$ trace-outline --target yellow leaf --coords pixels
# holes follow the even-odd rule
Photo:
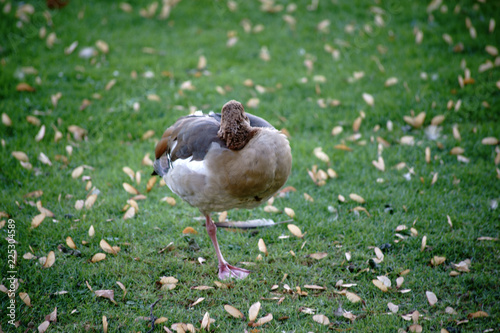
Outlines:
[[[192,227],[187,227],[181,232],[184,234],[197,234],[198,232]]]
[[[486,317],[490,316],[487,313],[483,311],[476,311],[478,312],[471,313],[467,315],[467,318],[470,319]]]
[[[260,309],[261,305],[261,303],[259,302],[255,302],[257,303],[252,304],[250,308],[249,309],[249,320],[250,322],[254,322],[256,319]]]
[[[314,321],[319,323],[323,325],[329,325],[330,323],[329,318],[322,314],[316,314],[318,315],[314,315],[313,318]]]
[[[31,300],[28,294],[24,292],[19,292],[19,296],[22,301],[28,306],[30,307],[32,306],[31,304]]]
[[[285,214],[289,216],[289,217],[293,219],[295,217],[295,213],[293,209],[291,208],[285,207],[284,210]]]
[[[372,283],[378,288],[382,291],[385,292],[389,291],[388,290],[387,286],[381,281],[377,279],[378,280],[373,279],[375,280],[372,280]]]
[[[356,194],[352,193],[349,196],[351,199],[361,204],[365,203],[366,202],[364,198]]]
[[[122,183],[123,187],[127,192],[131,194],[136,195],[140,194],[140,192],[135,188],[131,185],[127,183]]]
[[[133,207],[129,207],[131,208],[128,208],[123,217],[124,220],[126,220],[134,217],[135,215],[136,209]]]
[[[85,201],[85,208],[87,209],[91,209],[95,202],[97,198],[97,194],[91,194]]]
[[[117,252],[106,240],[102,239],[101,238],[100,244],[99,244],[102,249],[107,253],[113,254],[116,255],[117,253]]]
[[[319,260],[325,258],[328,254],[324,252],[320,252],[318,253],[314,253],[309,255],[309,257],[314,259]]]

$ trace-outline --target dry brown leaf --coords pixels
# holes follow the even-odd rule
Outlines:
[[[117,304],[115,300],[114,299],[114,290],[96,290],[94,292],[97,297],[101,297],[109,299],[109,300],[115,304]]]
[[[487,138],[483,138],[481,142],[484,145],[496,145],[500,142],[499,141],[497,138],[493,137],[485,137]]]
[[[253,325],[252,326],[256,327],[261,326],[273,320],[273,315],[270,313],[265,316],[258,319],[256,323]]]
[[[467,315],[467,318],[470,319],[478,318],[489,317],[488,313],[487,313],[483,311],[476,311],[478,312],[471,313]]]
[[[43,265],[43,268],[49,268],[54,264],[55,260],[55,255],[54,251],[50,251],[47,255],[45,262]]]
[[[369,106],[373,106],[374,104],[374,100],[373,96],[367,93],[363,93],[362,95],[363,99]]]
[[[287,227],[291,233],[295,236],[299,238],[303,238],[304,236],[301,231],[300,228],[293,224],[288,224]]]
[[[47,321],[41,322],[43,323],[39,325],[37,329],[39,333],[43,333],[46,332],[46,331],[50,324],[50,322],[46,320]]]
[[[107,84],[106,83],[105,90],[108,91],[117,83],[117,80],[115,79],[110,80]]]
[[[422,326],[418,324],[414,324],[410,326],[409,329],[410,332],[421,333],[423,330]]]
[[[76,245],[73,240],[69,235],[66,239],[66,243],[68,246],[69,247],[73,249],[76,249]]]
[[[122,183],[123,187],[127,192],[131,194],[136,195],[140,194],[140,192],[135,188],[131,185],[127,183]]]
[[[91,209],[95,202],[97,198],[97,194],[91,194],[85,201],[85,208],[87,209]]]
[[[29,158],[28,158],[27,154],[21,151],[14,151],[11,153],[13,157],[22,162],[29,162]]]
[[[23,82],[24,83],[20,83],[16,86],[16,90],[20,92],[33,92],[37,90],[28,84]]]
[[[398,312],[399,308],[400,307],[396,305],[391,302],[390,302],[387,304],[390,311],[395,314],[396,313]]]
[[[434,306],[437,302],[438,301],[437,297],[434,293],[430,291],[426,291],[426,296],[428,301],[430,305],[430,306]]]
[[[91,262],[94,263],[104,260],[106,258],[106,254],[102,253],[97,253],[91,258]]]
[[[28,294],[24,292],[19,292],[18,294],[21,300],[29,307],[33,306],[31,304],[31,300]]]
[[[387,286],[381,281],[377,279],[373,279],[375,280],[372,280],[372,283],[378,288],[382,291],[385,292],[389,291],[388,290]]]
[[[324,258],[328,255],[328,253],[322,252],[317,252],[319,253],[315,253],[308,255],[308,257],[318,260],[320,260]]]
[[[258,245],[259,251],[264,253],[266,257],[267,255],[268,257],[268,253],[266,245],[263,239],[261,237],[258,241]]]
[[[37,215],[32,219],[31,226],[32,228],[36,228],[42,223],[46,216],[44,213],[40,213],[42,214]]]
[[[348,195],[350,196],[349,197],[353,200],[361,204],[364,204],[366,202],[365,199],[357,194],[352,193]]]
[[[248,318],[250,322],[254,322],[255,321],[260,310],[261,304],[260,302],[255,302],[257,303],[252,304],[250,308],[249,309],[249,314]]]
[[[147,187],[146,188],[147,192],[150,192],[154,186],[158,178],[154,176],[150,178],[147,183]]]
[[[346,290],[345,295],[349,300],[350,302],[355,303],[362,301],[361,297],[360,297],[356,294],[352,292],[347,291]]]
[[[419,251],[423,252],[425,250],[427,242],[427,237],[425,236],[423,236],[421,244],[421,250]]]
[[[285,207],[284,210],[285,214],[289,216],[289,217],[293,219],[295,217],[295,213],[293,209],[291,208]]]
[[[330,323],[329,318],[322,314],[318,314],[313,316],[313,320],[323,325],[329,325]]]
[[[225,311],[229,313],[232,316],[236,318],[240,318],[240,319],[244,318],[244,317],[243,313],[239,311],[239,310],[234,307],[230,305],[224,305],[224,307]]]
[[[444,263],[446,259],[446,257],[444,257],[434,256],[431,260],[431,262],[432,266],[436,266],[440,265]]]
[[[175,198],[167,196],[168,197],[165,197],[161,199],[160,200],[160,201],[164,201],[168,203],[170,206],[174,206],[176,205],[176,201]]]
[[[2,113],[1,119],[2,117],[2,122],[5,126],[9,127],[12,126],[12,122],[10,118],[6,113]]]
[[[101,248],[102,248],[104,252],[116,255],[117,253],[116,249],[109,244],[106,240],[102,239],[101,240],[99,244]]]
[[[108,331],[108,324],[107,317],[103,315],[102,317],[103,331],[105,333],[109,332]]]

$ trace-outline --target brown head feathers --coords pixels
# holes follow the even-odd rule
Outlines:
[[[221,121],[220,128],[217,134],[220,139],[224,141],[229,149],[236,150],[242,149],[254,135],[256,133],[257,129],[251,127],[249,119],[246,115],[242,104],[234,100],[231,100],[222,107],[221,114]]]

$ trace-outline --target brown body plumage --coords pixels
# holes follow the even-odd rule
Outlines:
[[[291,167],[291,153],[288,141],[284,135],[275,129],[263,119],[245,113],[242,105],[234,100],[224,104],[221,115],[203,116],[190,116],[182,118],[166,130],[156,149],[155,172],[163,178],[171,190],[191,205],[197,207],[205,215],[207,231],[213,242],[219,262],[219,277],[223,279],[229,277],[237,277],[242,278],[248,275],[248,271],[227,264],[220,252],[215,234],[216,229],[210,217],[211,212],[228,210],[234,208],[253,208],[263,203],[284,185],[290,173]]]

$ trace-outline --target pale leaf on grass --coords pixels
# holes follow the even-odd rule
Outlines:
[[[80,167],[77,167],[73,170],[71,175],[73,179],[79,178],[82,174],[84,170],[84,167],[82,166],[78,166]]]
[[[202,302],[205,298],[203,297],[201,297],[196,300],[196,301],[189,305],[189,307],[193,307],[198,304]]]
[[[487,138],[483,138],[481,142],[484,145],[496,145],[500,142],[499,141],[497,138],[493,137],[485,137]]]
[[[209,312],[206,312],[202,320],[201,325],[201,329],[208,331],[210,330],[210,319]]]
[[[131,194],[136,195],[140,194],[140,192],[135,188],[131,185],[127,183],[122,183],[123,187],[127,192]]]
[[[21,151],[14,151],[10,154],[19,161],[24,162],[29,162],[29,158],[28,158],[27,154]]]
[[[31,304],[31,300],[28,294],[24,292],[19,292],[19,294],[18,294],[21,300],[29,307],[33,306]]]
[[[300,228],[293,224],[288,224],[287,227],[291,233],[295,236],[299,238],[303,238],[304,236],[305,235],[301,232]]]
[[[36,215],[32,220],[31,225],[32,228],[36,228],[42,223],[46,216],[44,213]]]
[[[104,260],[106,258],[106,254],[102,253],[97,253],[91,258],[91,262],[94,263]]]
[[[427,236],[423,236],[421,244],[421,248],[420,250],[422,253],[425,249],[427,244]]]
[[[115,304],[117,304],[115,300],[114,299],[114,290],[96,290],[94,292],[97,297],[101,297],[109,299],[109,300]]]
[[[48,157],[42,152],[41,152],[38,157],[38,160],[42,163],[47,165],[52,166],[52,163]]]
[[[54,251],[50,251],[47,255],[45,262],[43,265],[43,268],[48,268],[52,266],[54,264],[55,260],[55,255]]]
[[[361,204],[365,203],[366,202],[365,199],[357,194],[353,193],[352,192],[349,196],[351,199]]]
[[[157,318],[154,323],[155,323],[155,325],[161,324],[167,322],[168,320],[168,318],[162,316],[162,317]]]
[[[399,308],[400,307],[396,305],[391,302],[390,302],[387,304],[390,311],[395,314],[396,313],[398,312]]]
[[[94,237],[95,233],[95,230],[93,225],[91,225],[89,229],[88,234],[90,237]]]
[[[315,253],[308,255],[308,257],[318,260],[320,260],[326,257],[328,254],[324,252],[317,252],[319,253]]]
[[[38,327],[37,329],[39,333],[43,333],[46,332],[46,331],[50,324],[50,322],[46,320],[47,321],[42,322]]]
[[[316,157],[322,161],[327,163],[330,160],[327,154],[323,152],[321,147],[316,147],[318,148],[314,148],[313,152]]]
[[[135,177],[135,173],[134,172],[130,167],[126,166],[122,168],[123,172],[127,174],[130,178],[133,181]]]
[[[91,194],[85,201],[85,207],[87,210],[92,208],[97,198],[97,194]]]
[[[244,318],[244,317],[243,313],[234,307],[230,305],[224,305],[224,307],[225,311],[229,313],[232,316],[236,318],[240,318],[240,319]]]
[[[102,317],[103,331],[105,333],[109,332],[108,331],[108,324],[107,317],[103,315]]]
[[[46,129],[45,125],[42,125],[39,131],[35,137],[35,141],[38,142],[42,140],[44,138]]]
[[[373,279],[375,280],[372,280],[372,283],[378,288],[382,291],[385,292],[389,291],[388,290],[387,286],[381,281],[377,279],[378,280]]]
[[[444,263],[446,259],[446,257],[434,256],[431,260],[431,264],[432,266],[436,266],[440,265]]]
[[[293,219],[295,217],[295,213],[293,209],[291,208],[285,207],[284,210],[285,214],[289,216],[289,217]]]
[[[447,219],[448,223],[451,228],[453,227],[453,224],[449,215],[447,215]]]
[[[261,303],[259,302],[255,302],[257,303],[252,304],[250,308],[249,309],[249,314],[248,318],[250,322],[254,322],[256,320],[259,310],[260,312]]]
[[[374,100],[373,96],[367,93],[363,93],[362,95],[363,99],[369,106],[373,106],[375,101]]]
[[[261,237],[258,241],[258,245],[259,251],[264,253],[266,257],[267,255],[268,257],[268,251],[265,243],[263,239]]]
[[[434,293],[430,291],[426,291],[426,296],[428,301],[431,306],[434,306],[437,302],[438,301],[437,297]]]
[[[377,276],[377,279],[383,283],[386,287],[391,287],[391,282],[389,278],[387,276],[383,275],[381,276]]]
[[[84,205],[85,205],[85,201],[83,200],[77,200],[75,203],[75,208],[76,210],[80,210],[83,209]]]
[[[316,285],[304,285],[305,290],[306,289],[319,290],[326,290],[327,288],[322,286]]]
[[[109,244],[106,240],[102,239],[101,238],[100,244],[99,244],[102,249],[107,253],[113,254],[116,255],[117,253],[116,249]]]
[[[201,290],[201,291],[214,289],[214,287],[202,285],[198,286],[191,287],[192,290]]]
[[[116,282],[116,283],[123,291],[123,297],[124,299],[127,293],[127,290],[123,284],[124,283],[122,283],[119,281]]]
[[[72,249],[76,249],[76,245],[73,240],[69,235],[66,239],[66,243],[68,246],[69,247]]]
[[[258,319],[256,323],[253,325],[252,326],[256,327],[261,326],[273,320],[273,315],[270,313],[265,316]]]
[[[361,297],[360,297],[356,294],[352,292],[347,291],[346,290],[345,295],[349,300],[350,302],[355,303],[362,301]]]
[[[129,207],[123,217],[124,220],[126,220],[134,217],[136,212],[136,209],[133,207]]]
[[[384,255],[382,251],[381,252],[380,248],[376,247],[375,246],[374,251],[378,260],[383,261],[384,259]]]
[[[400,276],[400,278],[399,276],[396,280],[396,287],[399,288],[401,287],[404,281],[404,278]]]
[[[384,159],[380,156],[377,161],[372,161],[372,164],[378,169],[383,172],[385,171],[385,166]]]
[[[329,318],[322,314],[316,314],[318,315],[314,315],[313,318],[314,321],[319,323],[323,325],[329,325],[330,323]]]
[[[453,308],[448,306],[447,308],[446,306],[445,312],[448,314],[452,315],[456,315],[458,314]]]

